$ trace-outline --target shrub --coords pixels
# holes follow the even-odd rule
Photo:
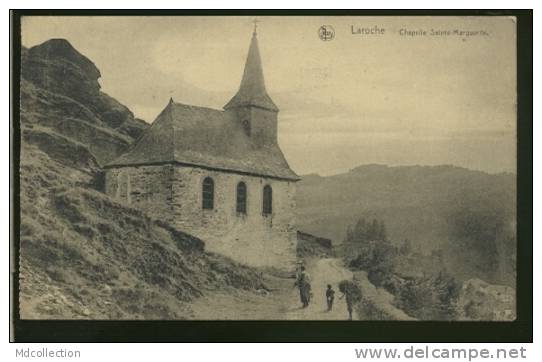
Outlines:
[[[350,280],[344,280],[339,283],[338,287],[340,292],[347,295],[350,300],[355,303],[359,302],[360,301],[362,296],[361,291],[359,287],[354,281]]]
[[[397,306],[409,314],[423,320],[449,320],[454,319],[457,315],[456,305],[459,294],[460,286],[452,276],[441,272],[436,275],[429,277],[412,278],[406,279],[406,282],[399,286],[395,296],[396,300]]]
[[[389,275],[393,274],[395,266],[395,261],[397,254],[397,249],[387,241],[368,241],[358,246],[354,251],[357,256],[348,263],[349,267],[355,270],[364,270],[368,272],[368,277],[371,282],[377,286],[382,286]]]

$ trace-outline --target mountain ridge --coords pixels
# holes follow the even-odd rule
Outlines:
[[[417,168],[424,169],[437,169],[442,168],[459,169],[476,173],[480,173],[490,175],[497,175],[516,176],[516,172],[508,171],[491,172],[483,170],[473,169],[467,167],[451,164],[444,164],[430,165],[416,164],[394,165],[390,165],[378,163],[368,163],[366,164],[361,164],[350,169],[342,172],[333,173],[333,174],[322,175],[316,172],[309,173],[300,175],[300,177],[305,178],[319,177],[321,178],[337,176],[350,173],[360,172],[372,169],[411,169]]]
[[[456,270],[461,277],[475,276],[491,282],[496,281],[511,285],[515,284],[515,231],[516,209],[516,175],[507,173],[492,174],[455,166],[410,166],[362,165],[348,172],[330,176],[315,176],[305,177],[298,183],[297,204],[297,223],[301,230],[320,236],[332,239],[335,245],[341,244],[345,237],[347,228],[362,218],[384,220],[390,241],[399,244],[407,240],[423,254],[430,255],[434,252],[444,252],[448,267]],[[492,261],[499,264],[497,272],[489,265]],[[484,258],[484,254],[496,254],[489,258]],[[488,276],[484,269],[493,270]]]

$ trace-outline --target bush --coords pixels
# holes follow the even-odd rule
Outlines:
[[[393,316],[387,313],[374,301],[370,299],[366,298],[362,298],[360,302],[358,303],[357,307],[357,311],[360,316],[363,316],[362,320],[396,320],[395,316]]]
[[[436,275],[431,277],[411,278],[407,279],[406,282],[399,286],[396,295],[396,305],[410,315],[423,320],[449,320],[454,319],[458,315],[456,308],[460,287],[454,278],[447,274],[441,272]]]
[[[339,283],[338,287],[340,292],[347,295],[347,298],[353,302],[356,303],[360,301],[362,297],[361,291],[359,287],[354,281],[350,280],[344,280]]]
[[[368,277],[371,282],[377,286],[382,286],[387,277],[394,272],[395,261],[397,254],[397,249],[387,241],[368,241],[358,246],[355,250],[356,258],[351,260],[348,264],[351,269],[358,270],[364,270],[368,272]]]
[[[395,297],[395,306],[411,316],[424,320],[450,320],[455,318],[458,314],[456,305],[459,295],[460,286],[453,277],[443,271],[421,276],[415,271],[423,269],[424,273],[427,269],[422,262],[421,257],[413,254],[410,242],[405,240],[401,245],[395,246],[385,238],[381,240],[369,240],[364,237],[370,230],[378,230],[379,222],[367,223],[362,219],[356,226],[348,228],[345,255],[352,255],[356,256],[350,259],[346,258],[346,264],[350,269],[366,271],[369,282],[377,287],[383,288]],[[382,317],[370,303],[365,302],[357,306],[367,315]],[[442,260],[442,256],[435,252],[429,260]],[[363,237],[360,241],[359,239],[360,232]]]

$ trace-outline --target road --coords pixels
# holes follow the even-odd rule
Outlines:
[[[341,280],[353,278],[353,274],[343,266],[341,260],[332,258],[314,259],[307,262],[307,270],[311,277],[313,296],[310,305],[306,308],[302,308],[299,296],[299,290],[293,287],[293,279],[283,279],[278,282],[278,287],[267,295],[261,295],[251,292],[241,292],[237,290],[216,292],[197,299],[191,306],[194,313],[193,318],[198,319],[215,320],[219,319],[234,320],[346,320],[348,316],[345,300],[338,298],[342,295],[338,289],[338,284]],[[325,294],[327,284],[331,284],[336,292],[334,305],[332,311],[328,312]]]
[[[311,278],[311,284],[313,295],[310,305],[306,308],[301,308],[300,304],[298,289],[295,289],[293,298],[290,304],[294,306],[285,314],[285,319],[292,320],[344,320],[348,318],[348,314],[346,304],[344,299],[338,299],[342,294],[338,289],[338,283],[345,279],[352,279],[353,274],[343,266],[339,259],[328,258],[326,259],[317,259],[307,264],[307,269]],[[325,294],[327,284],[331,284],[336,293],[333,308],[332,310],[328,312]]]

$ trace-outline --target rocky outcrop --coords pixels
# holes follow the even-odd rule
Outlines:
[[[471,279],[464,282],[460,294],[458,304],[459,309],[462,314],[462,319],[489,321],[511,321],[516,319],[516,303],[515,290],[508,286],[490,284],[480,279]]]
[[[86,147],[88,152],[94,156],[100,166],[109,161],[125,150],[141,133],[148,125],[143,121],[135,118],[131,111],[113,98],[100,91],[100,72],[92,62],[73,48],[69,42],[63,39],[52,39],[22,52],[21,67],[21,124],[24,139],[31,145],[36,138],[34,125],[40,127],[39,133],[50,133],[52,137],[63,136],[66,142],[72,141],[79,146]],[[48,153],[47,145],[42,143],[39,148]]]
[[[99,71],[94,64],[87,58],[75,50],[67,40],[63,39],[52,39],[27,50],[22,60],[22,77],[39,87],[47,90],[50,92],[64,95],[68,95],[75,100],[86,103],[85,98],[91,98],[97,95],[100,89],[100,85],[97,81],[101,75]]]

